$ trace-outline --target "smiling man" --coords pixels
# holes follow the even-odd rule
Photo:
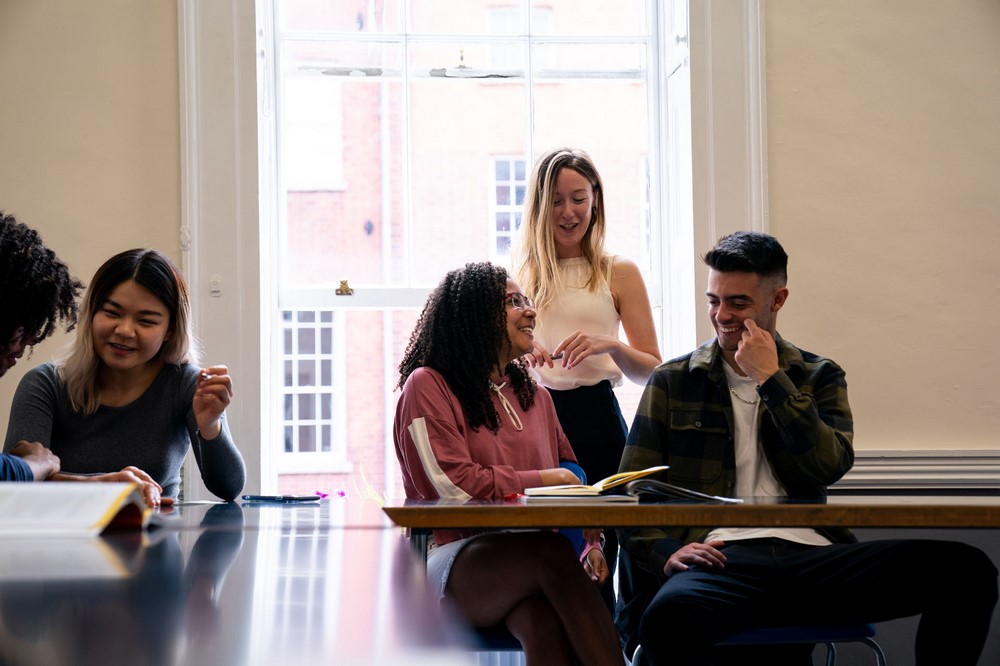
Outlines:
[[[859,543],[849,530],[775,527],[737,528],[720,526],[699,528],[645,528],[620,531],[625,553],[620,564],[621,597],[616,620],[627,651],[640,641],[646,664],[730,664],[811,665],[811,645],[719,649],[713,646],[730,633],[752,627],[834,623],[857,624],[921,614],[916,643],[916,664],[975,665],[985,642],[997,596],[997,570],[984,552],[963,543],[927,540],[882,540]],[[738,232],[722,238],[703,258],[709,269],[707,294],[709,316],[717,337],[691,353],[658,366],[647,384],[628,438],[620,472],[669,464],[669,482],[708,494],[747,497],[825,497],[827,487],[838,480],[854,465],[853,424],[844,370],[833,361],[795,347],[777,333],[777,316],[787,299],[787,255],[776,238],[759,232]]]
[[[0,378],[15,365],[26,350],[50,336],[61,322],[71,331],[77,320],[77,296],[82,284],[71,277],[65,264],[43,244],[39,233],[0,211]],[[26,481],[47,479],[59,471],[59,459],[47,448],[36,442],[20,441],[10,454],[0,454],[0,481]]]

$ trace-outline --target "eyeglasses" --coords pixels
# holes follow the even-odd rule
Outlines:
[[[534,308],[534,303],[532,299],[520,293],[514,292],[509,292],[505,294],[505,302],[517,310],[523,310],[526,308]]]

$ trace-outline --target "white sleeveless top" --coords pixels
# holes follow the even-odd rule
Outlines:
[[[620,325],[620,319],[609,288],[594,294],[587,289],[586,284],[591,268],[584,257],[559,260],[559,270],[565,291],[554,301],[538,312],[534,333],[535,340],[551,353],[566,337],[577,330],[618,337]],[[585,359],[578,366],[568,370],[561,367],[561,361],[554,361],[555,367],[542,366],[532,369],[532,373],[537,382],[543,386],[557,390],[567,390],[582,386],[592,386],[603,380],[610,380],[614,387],[622,383],[622,373],[608,353],[593,355]]]

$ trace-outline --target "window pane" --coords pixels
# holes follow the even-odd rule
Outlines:
[[[602,0],[533,0],[531,13],[532,23],[531,29],[533,34],[587,35],[596,36],[604,35],[621,36],[647,33],[649,30],[648,3],[643,0],[616,0],[612,3]]]
[[[308,0],[282,0],[276,3],[279,10],[279,20],[282,28],[287,30],[304,31],[377,32],[398,32],[401,28],[401,0],[382,0],[377,3],[355,3]]]
[[[646,168],[650,138],[645,106],[646,88],[644,82],[612,81],[574,81],[561,83],[555,91],[544,85],[536,86],[535,100],[537,129],[544,145],[585,145],[600,171],[604,185],[605,207],[608,214],[606,244],[608,251],[626,256],[637,262],[648,256],[646,244],[647,234],[648,189]],[[566,105],[581,104],[595,95],[602,95],[602,115],[615,118],[615,123],[595,124],[585,130],[586,142],[582,128],[558,121],[553,115]]]
[[[492,3],[452,0],[445,2],[441,0],[409,0],[410,12],[408,29],[413,32],[436,34],[514,34],[523,31],[523,1],[509,0],[504,4],[511,5],[495,11]]]
[[[298,354],[311,354],[315,353],[315,329],[310,328],[299,329],[298,336]]]
[[[645,79],[646,46],[640,44],[561,44],[540,42],[533,47],[532,59],[535,76],[543,78],[581,78],[585,77]],[[601,99],[601,107],[607,101],[614,101]]]
[[[334,285],[348,277],[353,286],[399,282],[405,278],[404,248],[401,243],[400,192],[403,185],[403,160],[388,158],[400,153],[401,49],[399,44],[354,41],[295,43],[287,49],[284,67],[286,87],[304,76],[311,86],[337,91],[325,97],[317,92],[317,99],[324,103],[323,110],[312,109],[312,123],[306,123],[298,159],[307,176],[298,176],[294,170],[284,169],[281,181],[285,194],[283,275],[285,285]],[[298,126],[287,116],[283,118],[284,137],[294,136]],[[339,177],[320,182],[319,171],[339,171]],[[281,153],[291,159],[295,146],[287,147]],[[332,130],[340,139],[332,143],[326,137]]]
[[[299,407],[298,412],[298,418],[301,420],[310,420],[315,419],[316,412],[315,407],[315,395],[310,394],[299,395],[298,403]]]
[[[415,107],[428,110],[412,120],[410,133],[411,143],[412,185],[415,196],[411,225],[414,256],[420,259],[413,264],[414,283],[435,285],[445,272],[469,262],[495,258],[497,248],[491,247],[498,185],[494,180],[497,168],[493,155],[526,154],[525,88],[523,81],[499,83],[473,79],[432,79],[417,79],[411,85],[411,102]],[[498,194],[509,201],[509,190],[505,184]]]
[[[298,431],[298,445],[297,450],[300,452],[312,452],[316,450],[315,437],[315,426],[299,426]]]
[[[298,386],[314,386],[316,381],[315,372],[315,362],[310,360],[298,361]]]

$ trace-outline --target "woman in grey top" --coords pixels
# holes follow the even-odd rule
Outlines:
[[[35,368],[24,376],[14,397],[4,449],[9,452],[20,440],[39,441],[60,457],[62,471],[54,480],[97,481],[133,481],[143,486],[148,504],[171,504],[179,491],[181,465],[190,445],[207,488],[223,500],[233,500],[245,483],[245,465],[226,425],[224,411],[233,397],[232,381],[225,366],[198,367],[187,288],[177,267],[161,252],[137,248],[115,255],[99,268],[85,296],[75,342],[64,359]]]

